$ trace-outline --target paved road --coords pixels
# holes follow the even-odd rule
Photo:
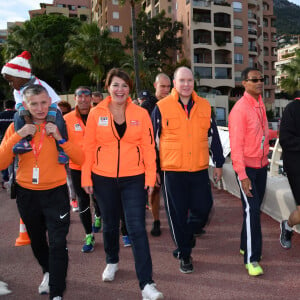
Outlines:
[[[202,237],[197,239],[197,244],[193,252],[193,256],[195,272],[191,274],[183,274],[179,272],[179,262],[172,257],[171,252],[174,248],[169,232],[165,212],[161,209],[162,228],[163,232],[161,237],[155,238],[149,235],[150,244],[153,262],[153,277],[157,284],[158,289],[164,293],[165,299],[176,300],[191,299],[195,300],[218,299],[299,299],[300,277],[300,237],[297,233],[294,237],[292,249],[288,251],[281,248],[278,241],[279,231],[279,224],[266,215],[262,214],[262,222],[264,242],[264,247],[262,265],[266,274],[258,278],[250,278],[243,265],[243,260],[239,253],[239,237],[241,225],[241,207],[240,200],[225,192],[214,189],[214,211],[211,222],[207,229],[207,233]],[[72,213],[72,221],[68,241],[70,261],[68,273],[67,290],[63,299],[72,300],[82,299],[97,300],[129,300],[142,299],[135,274],[131,249],[121,247],[119,269],[114,282],[110,283],[101,282],[101,275],[105,265],[102,235],[96,233],[96,243],[95,252],[88,254],[81,253],[82,241],[84,233],[77,213]],[[5,191],[0,191],[0,280],[6,281],[13,293],[9,295],[0,297],[2,299],[36,299],[45,300],[49,297],[38,295],[37,289],[42,277],[41,271],[34,259],[29,246],[14,247],[19,228],[19,219],[15,201],[8,199]],[[147,211],[147,228],[149,233],[152,221],[150,213]]]

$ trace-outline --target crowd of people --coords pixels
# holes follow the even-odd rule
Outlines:
[[[8,181],[8,168],[15,158],[19,161],[15,179],[17,207],[31,240],[32,251],[43,271],[43,279],[37,290],[41,294],[49,294],[50,299],[61,300],[65,289],[68,264],[67,236],[70,224],[70,203],[74,212],[78,211],[85,235],[82,253],[93,252],[95,241],[94,234],[102,229],[106,264],[101,277],[104,282],[113,282],[119,268],[120,234],[120,222],[125,246],[132,245],[136,273],[143,300],[152,300],[165,298],[153,279],[151,254],[145,223],[145,210],[148,205],[154,218],[150,234],[157,238],[161,235],[160,216],[160,194],[162,193],[171,234],[175,247],[171,252],[178,262],[180,272],[186,274],[194,272],[192,250],[196,244],[196,237],[207,224],[213,204],[210,181],[208,172],[210,155],[214,165],[212,176],[215,184],[221,179],[224,160],[223,151],[213,111],[208,101],[194,92],[194,75],[189,67],[178,67],[173,74],[173,81],[164,73],[157,74],[154,82],[155,96],[146,90],[139,92],[137,105],[131,98],[132,80],[124,70],[113,68],[107,73],[105,85],[108,95],[104,100],[101,92],[92,92],[89,87],[80,86],[74,91],[75,106],[73,110],[68,102],[60,101],[59,97],[49,85],[32,74],[29,62],[30,54],[26,51],[4,65],[1,72],[14,90],[15,102],[7,100],[5,110],[0,117],[1,141],[0,152],[0,164],[4,182]],[[233,167],[240,187],[243,212],[243,223],[241,233],[240,252],[244,257],[244,264],[250,276],[263,275],[263,268],[259,265],[262,255],[262,237],[260,221],[260,208],[266,187],[269,146],[269,134],[265,108],[262,100],[263,84],[262,72],[254,68],[248,68],[241,74],[245,93],[229,114],[229,129]],[[294,163],[299,150],[299,130],[294,130],[295,113],[300,107],[297,101],[285,114],[280,139],[282,143],[289,181],[297,203],[299,199],[297,167]],[[280,241],[284,248],[291,248],[292,227],[300,222],[298,206],[289,219],[282,222]]]

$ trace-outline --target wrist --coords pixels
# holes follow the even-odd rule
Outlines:
[[[65,143],[66,141],[66,140],[62,138],[63,139],[58,140],[58,144],[61,145]]]

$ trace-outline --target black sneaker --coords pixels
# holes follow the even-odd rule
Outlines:
[[[195,233],[194,234],[195,237],[199,237],[207,232],[202,228],[200,230]]]
[[[192,262],[192,257],[190,257],[186,259],[182,258],[180,261],[180,271],[185,274],[192,273],[194,270]]]
[[[287,220],[283,220],[280,225],[281,230],[280,237],[280,243],[282,247],[286,249],[290,249],[291,247],[291,239],[293,232],[286,229]]]
[[[18,143],[14,145],[13,149],[13,153],[16,154],[22,154],[32,151],[32,148],[30,144],[26,138],[22,138],[24,139],[21,139]]]
[[[152,236],[160,236],[161,234],[160,224],[160,220],[157,220],[153,222],[152,228],[150,232]]]

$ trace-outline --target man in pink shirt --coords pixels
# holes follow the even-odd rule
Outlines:
[[[242,83],[245,89],[244,95],[234,106],[229,116],[229,129],[231,152],[231,157],[234,171],[236,172],[237,178],[241,193],[241,197],[243,208],[243,224],[241,234],[240,253],[244,255],[244,262],[250,276],[263,275],[263,270],[259,263],[262,253],[262,236],[260,218],[260,208],[264,195],[266,186],[269,145],[269,130],[265,107],[261,95],[263,91],[263,87],[264,77],[258,69],[254,68],[247,68],[242,73]]]

